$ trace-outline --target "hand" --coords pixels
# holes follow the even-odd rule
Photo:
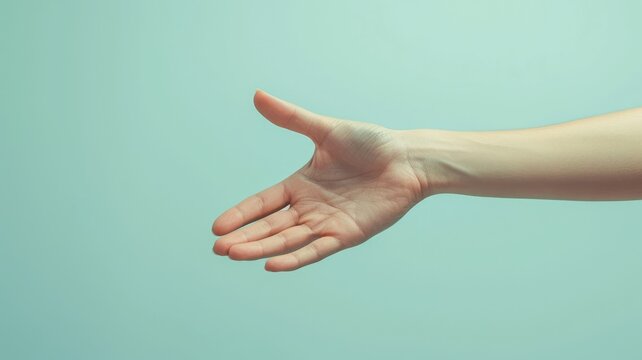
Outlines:
[[[393,130],[371,124],[337,119],[316,114],[257,90],[254,99],[255,106],[260,113],[274,124],[308,136],[315,144],[315,151],[310,161],[289,177],[277,184],[248,198],[225,212],[214,222],[213,232],[221,237],[215,242],[214,251],[220,255],[226,255],[235,260],[250,260],[271,257],[264,266],[267,271],[288,271],[313,263],[341,250],[360,244],[393,224],[424,197],[421,184],[407,157],[406,147]]]

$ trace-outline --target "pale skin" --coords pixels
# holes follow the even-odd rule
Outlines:
[[[236,260],[254,260],[267,258],[265,269],[269,271],[291,271],[316,262],[337,252],[360,244],[389,227],[423,199],[445,193],[479,196],[571,200],[642,200],[642,107],[538,128],[496,131],[464,132],[431,129],[419,130],[394,130],[369,123],[341,119],[317,114],[258,90],[254,97],[255,108],[274,124],[306,136],[315,143],[315,151],[309,162],[284,180],[248,198],[221,214],[212,225],[214,234],[220,236],[214,244],[214,253]]]

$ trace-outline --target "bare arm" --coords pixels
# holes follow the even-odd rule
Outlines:
[[[280,182],[242,201],[219,216],[213,224],[213,233],[221,237],[215,242],[214,253],[238,260],[253,260],[269,258],[265,265],[267,271],[291,271],[318,261],[337,252],[360,244],[392,225],[416,204],[432,194],[449,193],[483,196],[587,200],[611,200],[642,199],[642,109],[624,111],[546,127],[508,131],[462,132],[439,130],[391,130],[377,125],[319,115],[258,90],[253,99],[257,110],[273,124],[307,136],[315,143],[315,151],[308,163]]]
[[[400,135],[408,145],[410,158],[429,195],[440,193],[451,193],[482,196],[584,200],[617,200],[642,199],[642,108],[638,108],[544,127],[516,130],[477,132],[460,132],[437,130],[423,130],[401,131]]]

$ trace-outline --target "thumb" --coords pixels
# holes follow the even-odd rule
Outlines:
[[[317,114],[273,96],[261,90],[257,90],[254,96],[254,104],[256,108],[263,116],[276,125],[305,135],[312,139],[317,145],[331,131],[336,124],[337,120]]]

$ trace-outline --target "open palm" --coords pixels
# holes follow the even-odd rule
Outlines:
[[[282,271],[293,270],[320,260],[336,252],[359,244],[393,224],[422,198],[421,186],[407,158],[404,144],[395,137],[395,131],[371,124],[337,119],[316,114],[257,90],[254,100],[257,110],[274,124],[307,135],[315,144],[315,151],[309,162],[296,172],[279,183],[246,199],[224,213],[214,222],[213,232],[221,237],[215,242],[214,251],[220,255],[226,255],[235,260],[251,260],[270,257],[265,266],[268,271]]]

